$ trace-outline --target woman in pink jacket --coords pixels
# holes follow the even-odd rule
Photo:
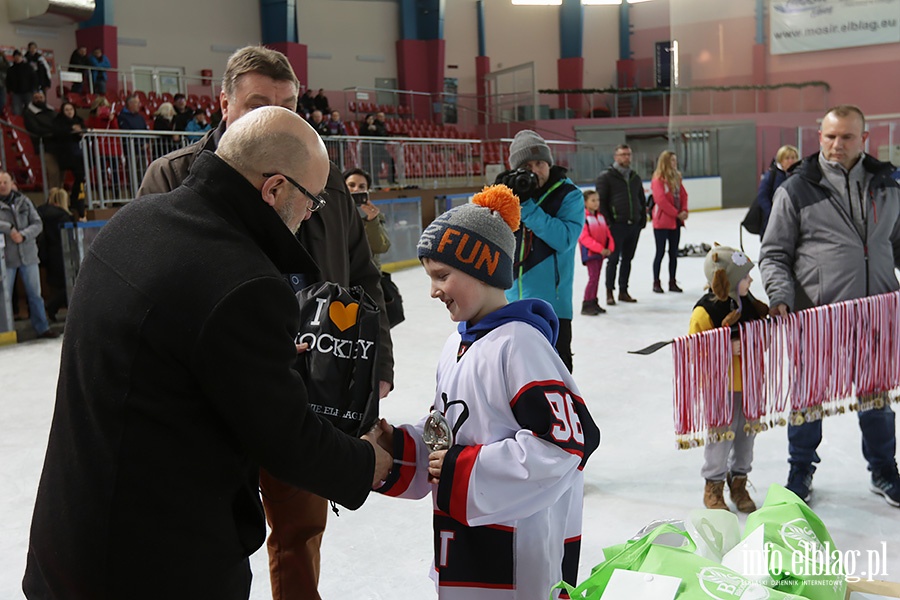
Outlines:
[[[581,249],[582,262],[587,268],[589,277],[585,290],[581,315],[595,316],[607,312],[598,304],[598,285],[603,261],[615,248],[614,241],[604,217],[599,211],[599,194],[594,190],[584,191],[585,215],[585,223],[579,238]]]
[[[664,293],[660,280],[661,263],[668,243],[669,265],[669,280],[668,289],[672,292],[682,292],[676,281],[676,275],[680,230],[688,216],[688,195],[682,183],[682,176],[677,167],[677,157],[675,153],[667,150],[662,152],[659,157],[657,167],[652,176],[651,189],[654,203],[652,219],[656,244],[656,252],[653,264],[653,292]]]

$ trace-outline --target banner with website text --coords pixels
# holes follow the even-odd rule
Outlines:
[[[769,13],[770,37],[770,53],[774,55],[900,42],[900,0],[771,0]]]

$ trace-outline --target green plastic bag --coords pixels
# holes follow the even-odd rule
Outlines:
[[[771,484],[763,506],[748,516],[746,523],[744,537],[752,535],[758,527],[763,527],[764,548],[761,556],[768,570],[769,577],[765,584],[779,591],[791,593],[813,600],[844,600],[847,586],[841,555],[820,518],[799,497],[780,485]]]
[[[593,568],[592,574],[576,588],[561,581],[554,589],[565,589],[573,600],[600,600],[613,573],[617,569],[676,577],[682,580],[676,600],[732,600],[751,598],[755,600],[799,600],[797,596],[790,595],[753,583],[739,574],[715,562],[695,554],[696,546],[688,533],[666,523],[639,539],[627,542],[624,548],[616,555]],[[684,537],[686,542],[682,547],[676,547],[652,544],[657,537],[667,533],[673,533]]]

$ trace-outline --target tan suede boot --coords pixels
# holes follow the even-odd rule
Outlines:
[[[750,496],[746,488],[747,480],[747,475],[732,475],[730,472],[727,477],[731,500],[733,501],[740,512],[747,513],[753,513],[757,508],[756,504]]]
[[[730,512],[728,507],[724,500],[723,491],[724,491],[725,481],[714,481],[706,480],[706,483],[704,493],[704,504],[707,509],[722,509]]]

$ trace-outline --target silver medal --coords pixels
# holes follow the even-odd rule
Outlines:
[[[432,451],[445,450],[450,448],[454,443],[452,429],[448,421],[437,409],[431,411],[424,425],[423,440]]]

